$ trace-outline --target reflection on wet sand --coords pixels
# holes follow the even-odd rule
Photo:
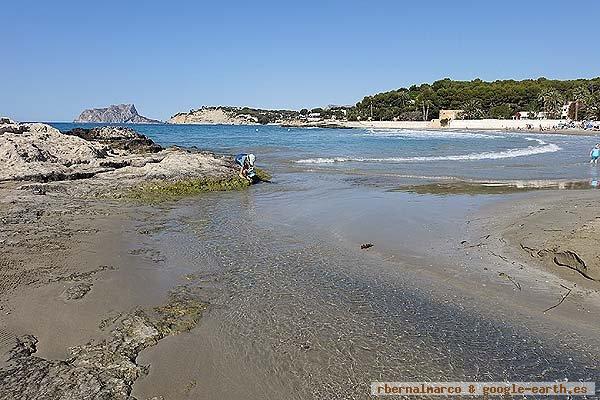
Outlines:
[[[525,180],[503,181],[483,181],[479,182],[465,181],[441,182],[411,185],[405,185],[390,190],[392,191],[401,191],[422,194],[448,195],[457,194],[477,195],[482,194],[505,194],[528,191],[539,190],[574,190],[597,189],[599,186],[598,180],[591,180],[562,181],[542,180]]]

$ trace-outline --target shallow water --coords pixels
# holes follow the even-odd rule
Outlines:
[[[597,139],[589,137],[547,136],[501,132],[454,132],[297,129],[273,127],[139,125],[134,127],[164,145],[194,146],[228,154],[246,151],[257,153],[258,163],[274,173],[273,183],[257,185],[243,192],[207,194],[173,204],[169,212],[170,228],[154,235],[155,246],[165,258],[165,279],[174,286],[185,273],[201,276],[211,307],[198,328],[189,335],[169,339],[140,357],[142,362],[151,364],[150,375],[135,385],[138,399],[162,394],[167,398],[352,398],[366,398],[371,381],[507,381],[599,380],[597,340],[516,311],[496,299],[507,292],[487,290],[476,273],[466,268],[456,253],[457,244],[468,237],[465,220],[482,207],[518,194],[483,192],[406,190],[408,185],[476,185],[480,182],[516,182],[529,187],[576,181],[593,188],[598,173],[596,167],[587,164],[587,152]],[[376,245],[367,251],[360,250],[361,242]],[[535,292],[529,299],[535,305],[541,293]],[[73,124],[56,124],[59,129],[69,129]]]
[[[282,398],[367,398],[370,382],[382,380],[421,381],[552,381],[566,378],[592,380],[600,377],[596,361],[597,349],[571,332],[550,329],[542,322],[530,321],[524,326],[509,308],[484,309],[489,306],[475,295],[444,285],[444,273],[449,280],[459,267],[448,265],[449,271],[441,272],[439,262],[452,248],[447,242],[448,236],[463,234],[456,226],[470,211],[494,200],[459,196],[441,198],[360,188],[350,183],[339,183],[323,191],[325,181],[313,188],[295,187],[289,191],[275,185],[263,185],[245,193],[212,194],[181,203],[170,216],[182,223],[180,233],[161,236],[161,249],[169,260],[178,260],[180,273],[196,273],[204,278],[212,305],[194,339],[173,340],[171,345],[142,360],[153,364],[151,376],[140,383],[139,394],[163,394],[152,380],[181,379],[179,373],[163,367],[182,357],[192,366],[185,379],[198,382],[186,396],[213,393],[218,386],[219,398]],[[358,249],[361,237],[374,240],[375,247],[393,248],[401,257],[389,260]],[[361,212],[358,208],[371,198],[372,208]],[[280,185],[298,178],[285,174]],[[420,269],[429,269],[437,278],[421,273]],[[433,247],[436,257],[423,257]],[[386,231],[391,225],[397,231]]]
[[[598,180],[598,169],[588,165],[589,150],[599,139],[595,137],[484,131],[445,131],[285,128],[273,126],[177,125],[130,125],[163,145],[194,146],[224,153],[253,152],[258,155],[258,163],[279,171],[357,174],[372,176],[391,176],[402,181],[416,178],[441,180],[456,179],[539,179]],[[96,126],[92,124],[75,124],[53,123],[58,129],[65,130],[78,126]]]

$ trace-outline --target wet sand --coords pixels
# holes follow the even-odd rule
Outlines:
[[[148,366],[131,383],[132,394],[140,400],[161,396],[170,399],[221,398],[365,398],[373,380],[537,380],[574,379],[599,380],[597,323],[600,319],[598,285],[568,268],[549,265],[546,257],[533,258],[519,244],[538,230],[561,229],[543,237],[550,242],[568,240],[596,249],[593,235],[569,231],[600,213],[593,191],[546,192],[493,195],[427,195],[360,187],[333,179],[324,186],[289,174],[278,177],[278,183],[233,193],[215,193],[154,207],[96,199],[83,201],[54,194],[39,197],[28,192],[5,190],[0,209],[5,227],[2,232],[3,283],[1,301],[2,350],[8,350],[14,337],[28,333],[39,338],[36,355],[47,360],[66,360],[69,347],[109,339],[125,314],[169,303],[169,291],[180,285],[194,286],[194,298],[209,307],[189,332],[177,331],[141,348],[134,361],[139,366]],[[545,309],[558,302],[565,291],[560,284],[573,289],[562,305],[544,313]],[[92,285],[87,293],[84,287],[68,292],[73,285]],[[529,246],[552,247],[549,243],[527,242]],[[360,250],[363,242],[373,242],[373,249]],[[9,398],[6,392],[0,384],[0,398]]]
[[[0,285],[0,398],[49,399],[77,396],[84,398],[127,398],[132,385],[145,368],[134,361],[141,350],[172,334],[177,334],[194,325],[195,316],[204,306],[200,294],[189,294],[196,288],[193,279],[178,275],[173,276],[165,270],[162,257],[148,240],[151,234],[167,228],[160,216],[160,209],[104,199],[80,198],[55,192],[40,195],[28,190],[17,190],[18,185],[6,183],[1,186],[0,218],[3,224],[0,234],[2,263]],[[68,388],[60,384],[66,380],[72,383]],[[178,322],[169,322],[175,313]]]
[[[141,355],[143,361],[157,366],[136,387],[134,393],[142,397],[155,393],[193,399],[205,392],[220,398],[238,398],[242,392],[245,398],[364,398],[371,380],[398,378],[424,380],[571,379],[596,377],[598,303],[594,298],[589,313],[579,312],[575,296],[554,313],[543,314],[544,307],[554,303],[558,294],[553,285],[534,281],[541,276],[534,270],[530,276],[518,275],[523,289],[517,292],[513,284],[498,273],[516,274],[489,255],[489,260],[471,252],[461,241],[479,235],[464,223],[455,242],[442,245],[445,234],[427,244],[441,250],[436,257],[399,256],[382,238],[376,236],[374,251],[360,251],[354,232],[337,237],[312,224],[313,217],[327,226],[329,207],[307,214],[305,210],[318,205],[304,204],[297,213],[309,216],[304,224],[293,213],[286,218],[278,213],[277,195],[268,200],[228,198],[217,202],[193,204],[180,211],[194,230],[194,216],[212,215],[214,222],[200,218],[206,247],[188,250],[190,260],[210,260],[219,267],[216,276],[211,273],[220,293],[210,301],[212,306],[193,336],[179,336],[170,339],[165,347],[158,346]],[[193,247],[180,238],[165,245],[177,253]],[[252,217],[266,202],[270,205],[267,220],[255,221]],[[167,392],[167,381],[181,381],[178,386],[187,388],[175,394]],[[225,223],[229,219],[247,221],[232,233]],[[193,367],[180,371],[172,369],[182,360]],[[343,204],[337,203],[338,217],[348,211]],[[373,238],[368,229],[361,229],[363,236]],[[318,204],[327,204],[327,197],[316,200]],[[235,254],[244,254],[244,264]],[[406,239],[399,233],[395,239]]]

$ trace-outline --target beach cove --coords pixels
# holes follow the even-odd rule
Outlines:
[[[16,277],[2,293],[2,348],[23,359],[21,375],[35,373],[48,387],[12,381],[3,363],[0,396],[6,397],[27,385],[31,397],[44,398],[44,390],[68,376],[73,382],[72,392],[90,376],[80,370],[106,356],[105,349],[124,349],[118,372],[112,366],[114,398],[164,399],[210,398],[366,398],[371,381],[397,380],[416,381],[599,380],[597,326],[600,317],[597,278],[596,216],[600,216],[596,188],[597,171],[587,164],[587,153],[597,138],[535,135],[507,132],[300,129],[271,127],[175,126],[132,126],[162,146],[176,145],[213,151],[218,159],[246,150],[257,154],[259,165],[274,173],[272,181],[238,191],[204,193],[156,204],[90,196],[78,180],[28,184],[9,182],[2,183],[3,262]],[[564,262],[553,261],[564,250],[572,250],[586,262],[588,278]],[[567,289],[572,291],[559,307],[544,311],[560,301]],[[124,348],[120,343],[134,337],[135,346]],[[538,232],[544,232],[543,241],[530,240]],[[54,124],[62,132],[75,126]]]

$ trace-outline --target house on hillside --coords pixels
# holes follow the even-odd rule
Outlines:
[[[562,106],[561,113],[561,119],[569,119],[569,111],[572,105],[572,104],[576,103],[573,101],[569,101],[564,105]]]
[[[312,122],[317,122],[322,120],[321,115],[321,113],[317,112],[310,112],[307,117],[307,121]]]

